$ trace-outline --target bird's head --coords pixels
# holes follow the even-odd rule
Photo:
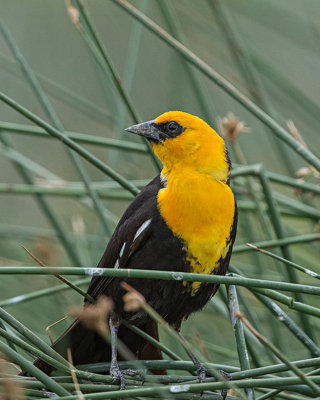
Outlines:
[[[170,111],[161,115],[154,120],[149,121],[129,127],[126,131],[134,133],[144,137],[149,140],[152,145],[154,152],[164,165],[164,169],[163,173],[166,174],[177,168],[191,168],[203,173],[209,174],[219,180],[227,182],[229,175],[230,167],[224,141],[208,124],[198,117],[184,112],[176,111]]]

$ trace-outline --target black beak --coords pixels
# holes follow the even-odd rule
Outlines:
[[[154,120],[150,120],[150,121],[145,122],[135,125],[129,127],[124,130],[132,133],[142,136],[151,141],[157,143],[161,140],[159,135],[161,132],[157,127]]]

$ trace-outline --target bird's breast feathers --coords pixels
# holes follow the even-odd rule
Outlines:
[[[220,261],[226,257],[230,244],[230,235],[232,228],[235,210],[235,203],[233,194],[229,186],[223,182],[215,179],[209,175],[191,171],[185,172],[182,180],[179,172],[168,177],[166,187],[160,190],[158,194],[158,205],[161,216],[173,233],[183,241],[191,272],[196,273],[211,274],[220,265]],[[199,287],[200,283],[194,282],[193,287],[194,291]]]

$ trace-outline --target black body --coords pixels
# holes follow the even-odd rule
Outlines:
[[[157,204],[157,193],[163,186],[159,175],[146,186],[130,205],[122,217],[98,265],[102,268],[124,268],[177,271],[190,272],[190,266],[186,259],[182,241],[174,236],[160,215]],[[123,296],[125,292],[120,285],[121,281],[126,281],[143,295],[149,305],[153,308],[169,323],[174,326],[179,327],[183,319],[187,317],[193,312],[201,309],[217,291],[219,285],[203,283],[195,295],[191,295],[191,284],[185,284],[181,281],[152,280],[144,279],[129,279],[95,276],[92,280],[87,292],[96,299],[101,293],[114,299],[115,311],[123,319],[146,331],[150,321],[144,311],[138,311],[134,313],[127,313],[123,311]],[[110,360],[110,352],[105,343],[96,333],[82,326],[76,321],[61,339],[70,339],[74,364],[79,364],[106,361]],[[134,334],[122,325],[119,331],[119,337],[139,358],[143,343],[140,337]],[[229,240],[231,244],[227,256],[220,260],[220,265],[215,274],[223,275],[227,272],[233,244],[236,235],[237,215],[237,208],[235,208],[234,220]],[[150,219],[150,223],[136,239],[135,236],[142,224]],[[64,340],[60,340],[53,346],[60,352],[59,348]]]

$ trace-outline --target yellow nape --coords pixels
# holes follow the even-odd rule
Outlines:
[[[173,111],[163,114],[155,120],[156,124],[175,121],[186,129],[178,136],[158,144],[153,144],[154,151],[164,164],[162,176],[167,186],[158,192],[158,204],[161,215],[174,234],[183,240],[189,263],[191,267],[191,272],[209,274],[219,267],[218,263],[221,257],[225,258],[229,246],[228,242],[232,227],[235,209],[234,194],[226,183],[229,176],[229,165],[227,161],[224,141],[211,127],[199,118],[186,113]],[[192,286],[194,294],[201,284],[195,282]]]

